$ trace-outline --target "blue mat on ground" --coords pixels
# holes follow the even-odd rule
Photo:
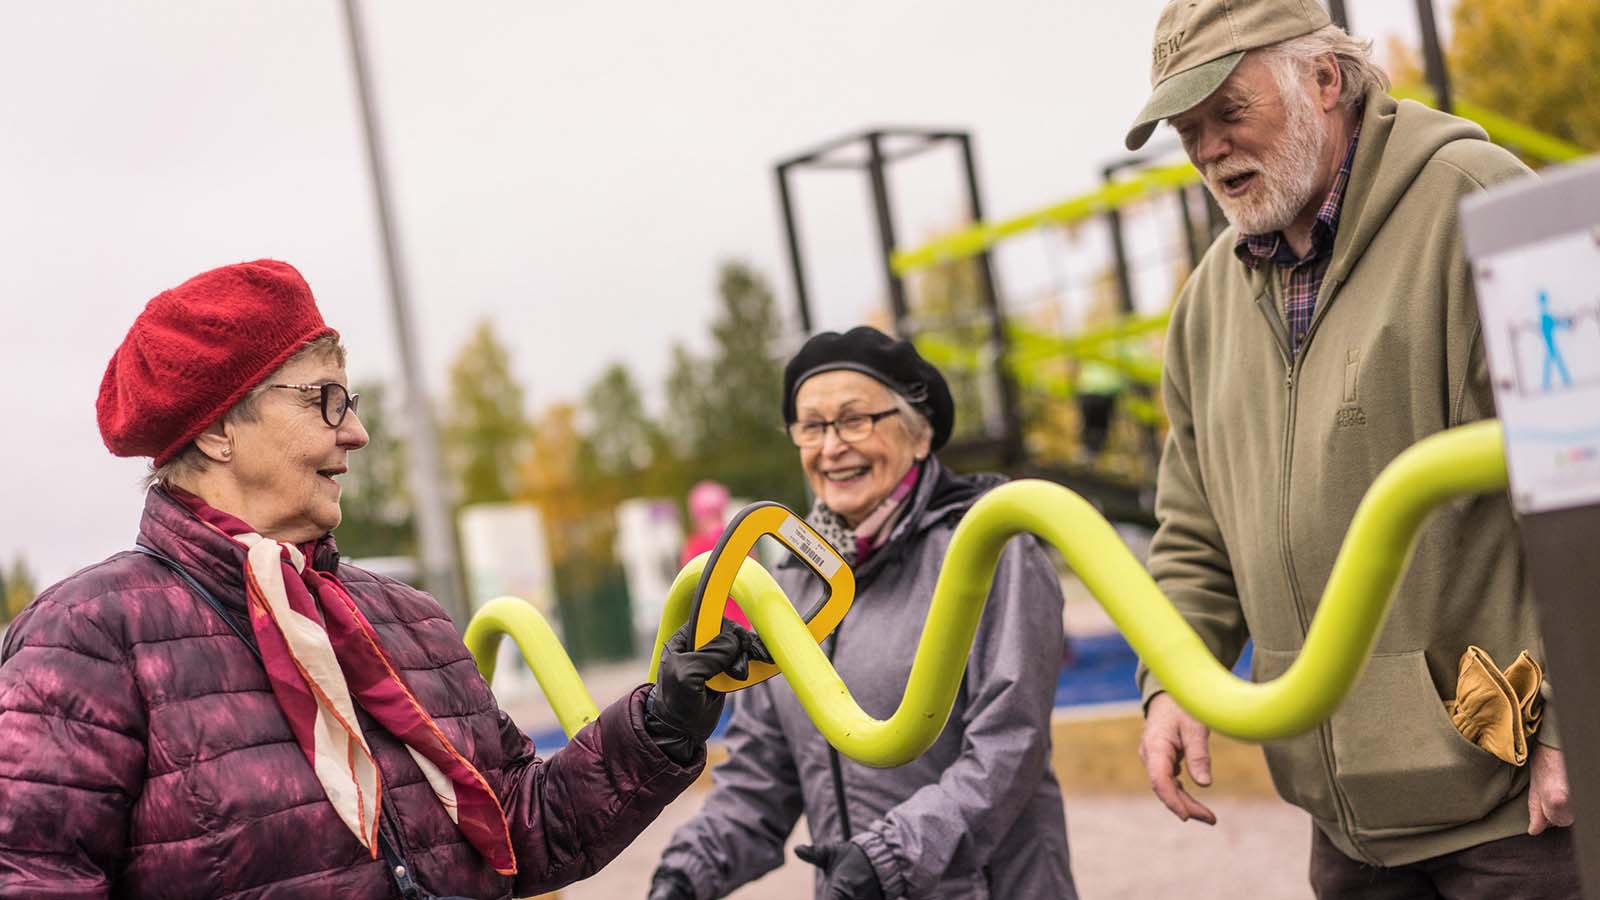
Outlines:
[[[1134,677],[1138,657],[1120,633],[1072,638],[1069,647],[1069,658],[1058,679],[1054,705],[1058,709],[1078,706],[1139,700],[1139,695]],[[1233,670],[1240,678],[1248,678],[1253,645],[1248,643]]]
[[[1066,655],[1067,659],[1058,678],[1054,705],[1058,709],[1138,700],[1140,696],[1133,679],[1138,657],[1120,633],[1072,638]],[[568,742],[565,734],[557,727],[529,733],[542,755],[551,752]],[[1252,646],[1248,643],[1233,671],[1241,677],[1248,677]],[[733,707],[730,703],[713,736],[720,736],[726,728]]]

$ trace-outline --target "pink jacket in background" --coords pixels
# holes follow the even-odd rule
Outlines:
[[[684,565],[700,554],[713,550],[721,537],[721,532],[691,534],[686,542],[681,556],[680,565]],[[732,621],[747,629],[752,628],[748,617],[730,596],[724,609],[724,618]]]

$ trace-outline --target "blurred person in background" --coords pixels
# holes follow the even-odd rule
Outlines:
[[[47,589],[12,623],[0,652],[0,896],[29,898],[512,897],[545,891],[590,875],[619,853],[704,767],[704,740],[717,721],[723,697],[703,687],[708,676],[745,670],[746,637],[732,628],[696,653],[677,634],[656,683],[633,690],[546,760],[499,707],[443,609],[427,594],[341,562],[332,534],[341,519],[339,478],[368,439],[346,380],[344,350],[295,268],[262,259],[206,272],[150,300],[109,362],[96,403],[101,434],[112,454],[153,458],[136,549],[119,553]]]
[[[698,815],[675,833],[654,875],[649,900],[718,898],[783,864],[785,842],[803,811],[812,841],[796,853],[817,867],[815,895],[832,900],[995,897],[1010,900],[1068,900],[1077,896],[1069,865],[1062,796],[1050,766],[1050,721],[1063,633],[1061,580],[1034,538],[1012,540],[1002,555],[949,724],[933,746],[917,760],[892,769],[873,769],[840,756],[817,731],[784,678],[772,679],[741,693],[726,735],[730,759],[715,770],[715,787]],[[898,707],[956,521],[1000,476],[952,474],[934,454],[950,437],[956,411],[946,381],[912,346],[866,326],[842,334],[829,332],[813,336],[786,366],[782,410],[816,503],[807,521],[839,550],[856,571],[857,595],[847,619],[823,647],[864,712],[885,719]],[[812,609],[821,598],[822,583],[796,559],[778,571],[779,582],[799,610]]]
[[[692,529],[680,554],[680,565],[684,565],[701,554],[713,550],[720,539],[727,520],[727,510],[730,500],[730,494],[726,487],[716,481],[704,480],[695,484],[688,493],[686,503]],[[724,617],[747,629],[751,623],[736,602],[730,596],[724,608]]]
[[[1081,432],[1083,449],[1090,462],[1104,451],[1109,440],[1118,396],[1125,389],[1125,380],[1119,371],[1107,364],[1096,360],[1085,360],[1080,366],[1073,388],[1078,404],[1082,426]]]
[[[1387,95],[1388,77],[1315,0],[1180,0],[1168,4],[1155,27],[1150,99],[1126,141],[1136,151],[1162,119],[1170,123],[1229,221],[1176,300],[1166,347],[1163,394],[1171,425],[1159,471],[1152,575],[1221,662],[1231,666],[1253,638],[1253,677],[1264,682],[1282,674],[1297,656],[1356,508],[1379,472],[1404,450],[1432,433],[1495,415],[1476,303],[1457,223],[1460,199],[1529,172],[1470,121]],[[1320,898],[1562,898],[1578,896],[1569,793],[1559,737],[1539,665],[1542,643],[1509,498],[1502,493],[1454,501],[1431,514],[1364,672],[1331,720],[1306,734],[1264,745],[1275,787],[1313,818],[1310,882]],[[1147,718],[1140,750],[1153,790],[1178,819],[1214,823],[1215,817],[1177,779],[1182,760],[1198,785],[1210,784],[1208,732],[1140,668]]]

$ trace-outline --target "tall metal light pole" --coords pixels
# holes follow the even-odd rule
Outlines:
[[[464,601],[451,517],[445,494],[437,430],[417,357],[415,332],[393,219],[380,127],[372,94],[357,0],[343,0],[353,69],[361,112],[377,217],[386,266],[386,276],[401,363],[403,400],[410,428],[409,477],[414,501],[423,583],[460,627],[464,627],[469,613]]]

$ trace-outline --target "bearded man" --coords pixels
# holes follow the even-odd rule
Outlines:
[[[1379,471],[1404,449],[1432,433],[1494,414],[1475,301],[1457,230],[1458,200],[1466,194],[1528,172],[1473,123],[1386,95],[1387,77],[1370,62],[1370,47],[1332,24],[1317,0],[1181,0],[1167,4],[1155,31],[1151,97],[1126,140],[1139,149],[1163,119],[1172,125],[1230,223],[1189,279],[1174,306],[1162,390],[1171,425],[1160,468],[1151,573],[1220,660],[1230,666],[1252,638],[1254,679],[1279,676],[1297,655],[1355,508]],[[1318,729],[1264,748],[1276,788],[1314,819],[1310,878],[1318,897],[1570,897],[1578,892],[1566,779],[1554,715],[1537,663],[1544,655],[1509,500],[1499,494],[1454,502],[1429,519],[1370,663],[1338,711]],[[1216,818],[1177,778],[1181,761],[1199,786],[1211,784],[1207,731],[1140,669],[1147,718],[1140,750],[1155,794],[1178,818],[1214,824]]]

